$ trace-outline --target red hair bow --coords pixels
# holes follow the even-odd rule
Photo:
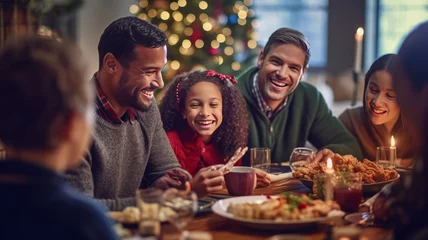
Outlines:
[[[234,76],[226,75],[218,73],[212,70],[209,70],[206,75],[206,76],[210,76],[217,77],[224,81],[227,79],[231,81],[233,84],[237,84],[237,81]]]

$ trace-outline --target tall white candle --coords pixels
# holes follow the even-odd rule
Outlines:
[[[390,155],[390,161],[391,161],[389,165],[390,167],[394,167],[395,166],[396,156],[396,147],[395,140],[393,136],[391,136],[391,140]]]
[[[360,28],[357,29],[355,36],[356,46],[355,55],[354,70],[356,73],[360,73],[361,72],[362,60],[362,45],[363,41],[364,29],[360,27]]]
[[[324,195],[325,197],[325,201],[328,201],[333,200],[333,187],[332,180],[333,182],[334,171],[333,167],[332,160],[333,159],[329,158],[327,160],[327,167],[325,171],[326,176],[325,189]]]

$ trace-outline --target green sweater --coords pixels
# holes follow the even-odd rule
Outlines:
[[[322,95],[315,87],[308,83],[304,82],[300,82],[294,92],[289,95],[286,106],[282,109],[270,120],[258,107],[257,100],[252,91],[254,75],[258,70],[258,68],[251,68],[238,77],[238,88],[240,88],[246,100],[251,117],[250,122],[250,133],[248,147],[266,147],[271,149],[271,156],[272,162],[280,163],[288,161],[294,147],[304,147],[307,140],[318,149],[327,148],[342,155],[350,154],[362,160],[362,154],[358,142],[339,121],[336,117],[333,116]],[[244,158],[244,164],[249,165],[249,153]]]

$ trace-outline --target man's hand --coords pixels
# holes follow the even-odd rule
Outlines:
[[[326,158],[332,158],[334,157],[334,153],[329,149],[323,149],[317,153],[315,157],[314,162],[318,162]]]
[[[188,182],[190,178],[189,177],[189,176],[182,171],[177,169],[173,169],[169,171],[163,176],[164,177],[159,178],[155,185],[156,188],[159,188],[164,190],[170,188],[176,188],[182,190],[184,190],[190,187],[189,183]]]
[[[215,170],[215,169],[211,167],[207,167],[202,169],[196,174],[191,182],[191,189],[199,196],[197,197],[202,197],[207,195],[210,193],[222,190],[224,181],[223,172],[219,170]]]
[[[271,180],[267,173],[259,169],[255,168],[255,172],[257,180],[257,187],[264,187],[269,185],[271,181]]]

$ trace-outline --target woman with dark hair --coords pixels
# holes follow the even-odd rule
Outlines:
[[[394,231],[394,239],[428,239],[428,152],[428,129],[426,123],[428,119],[428,25],[428,20],[417,27],[407,36],[399,50],[397,62],[394,66],[393,83],[405,122],[410,121],[413,123],[408,125],[409,136],[415,149],[415,156],[414,170],[411,175],[401,177],[399,183],[392,185],[390,190],[383,190],[374,203],[373,210],[376,219],[380,219],[390,224]]]
[[[363,106],[347,110],[340,115],[339,119],[358,140],[362,149],[364,157],[374,161],[376,158],[376,147],[381,146],[389,146],[391,143],[391,136],[394,136],[395,140],[399,146],[397,149],[397,158],[404,159],[401,164],[407,166],[412,164],[410,160],[413,152],[409,145],[406,141],[407,135],[401,116],[401,111],[396,99],[396,94],[392,87],[392,61],[398,57],[394,54],[386,54],[377,59],[370,68],[365,77],[364,92],[364,101]]]

